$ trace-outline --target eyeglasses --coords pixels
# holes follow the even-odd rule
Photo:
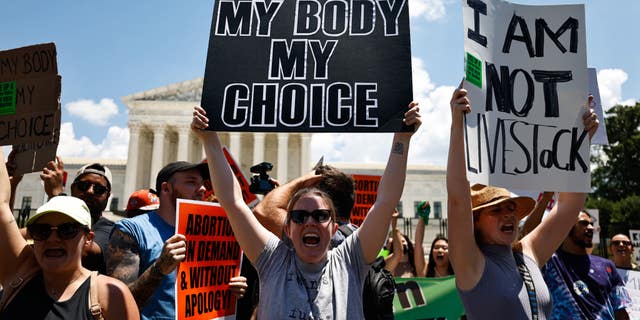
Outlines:
[[[50,236],[53,230],[55,230],[59,239],[63,240],[67,240],[75,238],[77,236],[81,229],[88,230],[88,228],[77,223],[69,222],[68,223],[64,223],[57,226],[53,226],[49,224],[43,224],[37,223],[27,226],[27,231],[31,238],[37,241],[43,241],[47,240]]]
[[[106,187],[102,185],[93,183],[86,181],[77,181],[74,183],[79,190],[83,192],[86,192],[92,185],[93,187],[93,192],[97,195],[102,195],[108,191],[110,190]]]
[[[304,210],[291,210],[290,215],[292,221],[297,224],[303,224],[306,220],[308,216],[311,216],[315,221],[319,223],[323,223],[329,221],[331,217],[331,211],[326,209],[317,209],[311,212]]]
[[[629,241],[621,240],[612,240],[611,243],[612,245],[617,246],[623,245],[626,246],[630,246],[633,244]]]

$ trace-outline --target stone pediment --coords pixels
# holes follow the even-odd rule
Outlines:
[[[129,104],[129,102],[138,101],[178,101],[199,102],[202,96],[203,80],[203,76],[192,80],[176,83],[142,92],[136,93],[121,98],[125,104]]]

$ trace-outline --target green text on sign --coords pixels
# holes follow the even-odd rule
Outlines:
[[[466,53],[465,62],[466,80],[480,88],[482,88],[482,61],[478,59],[469,53]]]
[[[16,81],[10,81],[8,82],[4,82],[0,83],[0,115],[11,115],[16,113]]]

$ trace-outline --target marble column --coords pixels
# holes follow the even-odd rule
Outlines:
[[[229,135],[229,148],[232,155],[236,162],[237,162],[240,166],[242,157],[241,152],[241,138],[240,140],[241,134],[238,132],[230,132]]]
[[[153,132],[153,144],[151,166],[150,175],[150,179],[149,183],[155,190],[155,185],[157,174],[163,166],[164,153],[165,133],[166,126],[163,124],[152,124],[151,128]]]
[[[265,138],[266,134],[261,132],[257,132],[253,134],[254,141],[253,146],[253,158],[252,165],[254,165],[262,162],[265,161],[265,152],[264,154],[265,146]]]
[[[277,164],[275,164],[277,167],[277,179],[281,184],[288,182],[288,133],[278,133],[277,136],[278,140],[277,149]]]
[[[140,132],[141,124],[138,122],[129,122],[129,141],[127,162],[126,166],[125,181],[123,192],[121,199],[128,199],[130,194],[137,189],[138,168],[139,146]],[[122,203],[126,206],[126,201]]]
[[[310,171],[310,152],[311,152],[310,148],[311,134],[307,133],[300,133],[300,169],[301,175],[306,172]]]
[[[182,125],[177,127],[178,137],[177,157],[175,158],[179,161],[192,161],[189,156],[189,145],[190,141],[189,137],[190,127]]]

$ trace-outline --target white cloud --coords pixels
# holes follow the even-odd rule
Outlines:
[[[450,86],[437,86],[431,82],[428,72],[424,68],[422,60],[416,57],[412,58],[414,100],[420,102],[420,110],[422,117],[422,126],[414,135],[411,144],[409,158],[409,164],[421,164],[444,165],[447,157],[450,126],[451,119],[449,108],[449,101],[454,88]],[[319,133],[312,136],[312,161],[324,156],[325,162],[380,163],[386,162],[391,146],[392,134],[385,133],[352,134],[336,133]]]
[[[605,111],[618,104],[625,105],[635,105],[636,101],[634,98],[623,100],[622,95],[622,85],[627,81],[628,77],[627,73],[621,69],[603,69],[599,71],[597,76],[601,99],[604,111]]]
[[[60,139],[58,150],[58,154],[62,157],[92,158],[107,159],[126,159],[128,151],[129,133],[128,128],[123,128],[114,126],[110,127],[103,141],[98,144],[94,144],[88,137],[84,136],[76,138],[74,131],[73,124],[69,122],[66,122],[61,124]]]
[[[444,0],[409,0],[409,11],[411,17],[423,17],[430,21],[438,20],[444,17],[446,13]]]
[[[79,100],[68,103],[65,106],[67,111],[71,114],[81,118],[95,125],[102,126],[106,126],[110,118],[118,114],[118,108],[113,99],[103,98],[97,103],[92,100],[84,99]]]

